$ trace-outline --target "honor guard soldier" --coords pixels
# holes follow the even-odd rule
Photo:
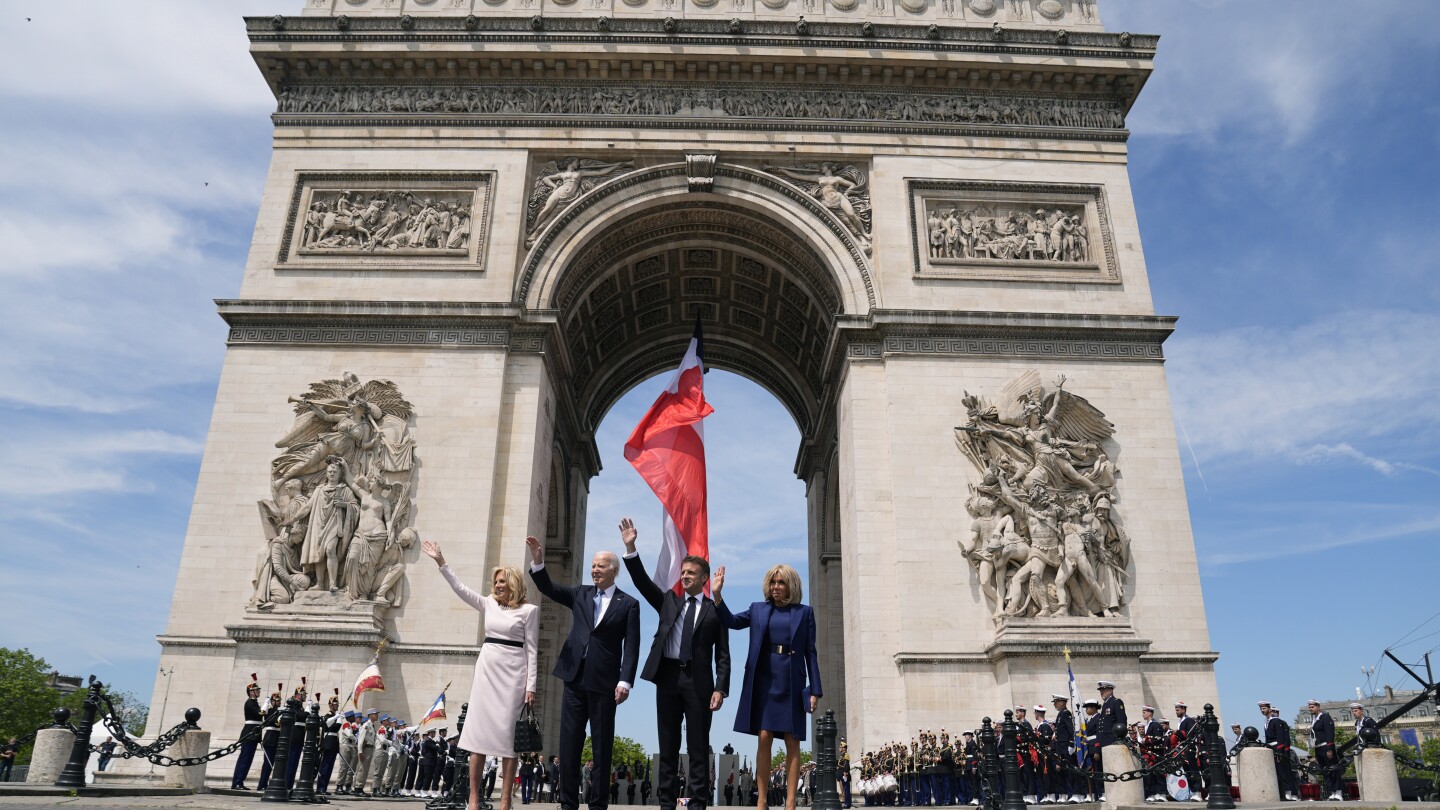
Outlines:
[[[1055,794],[1054,780],[1057,770],[1049,754],[1053,750],[1054,726],[1045,716],[1047,709],[1041,704],[1036,704],[1032,709],[1038,742],[1035,747],[1037,760],[1036,791],[1040,804],[1054,803],[1058,800]]]
[[[942,728],[939,743],[938,765],[937,763],[939,790],[938,803],[947,806],[955,802],[957,782],[956,778],[957,762],[955,749],[947,731]]]
[[[1191,790],[1191,801],[1196,802],[1203,801],[1200,789],[1203,782],[1205,752],[1203,742],[1192,753],[1184,756],[1181,763]],[[1177,745],[1183,745],[1200,731],[1198,720],[1188,714],[1188,705],[1182,701],[1177,701],[1173,706],[1176,718],[1173,736]]]
[[[290,745],[287,761],[284,765],[284,781],[287,792],[291,790],[299,769],[299,764],[304,745],[305,722],[308,717],[307,707],[309,694],[305,676],[302,676],[300,686],[295,689],[287,703],[294,719],[294,723],[291,730]],[[277,763],[277,769],[282,765]]]
[[[1145,704],[1142,708],[1142,721],[1139,732],[1139,738],[1144,766],[1148,768],[1163,758],[1167,749],[1167,742],[1160,721],[1155,719],[1153,707]],[[1164,775],[1151,774],[1143,778],[1146,802],[1166,801],[1168,799]]]
[[[275,758],[279,737],[279,712],[282,702],[283,683],[277,685],[277,690],[271,694],[267,708],[267,716],[262,726],[261,748],[263,753],[263,758],[260,778],[257,786],[259,790],[264,791],[268,785],[271,774],[276,768]]]
[[[851,772],[852,764],[848,752],[847,742],[842,738],[839,742],[839,752],[840,784],[842,792],[842,807],[847,808],[852,808],[852,776]],[[727,785],[727,789],[734,786],[729,783],[733,781],[733,772]],[[726,805],[731,804],[728,799]]]
[[[979,791],[977,782],[979,758],[978,744],[974,738],[974,732],[966,731],[962,733],[962,741],[959,746],[960,760],[959,804],[979,805]]]
[[[352,795],[363,796],[370,774],[378,738],[379,714],[378,709],[372,708],[365,711],[365,718],[357,730],[356,761],[351,786]]]
[[[1085,744],[1086,768],[1092,775],[1086,788],[1086,802],[1093,802],[1104,797],[1104,777],[1097,779],[1095,774],[1103,774],[1103,768],[1101,763],[1099,735],[1101,723],[1101,702],[1096,699],[1089,699],[1083,702],[1084,717],[1082,721],[1082,733]]]
[[[357,746],[359,726],[357,712],[347,711],[344,716],[344,720],[340,728],[340,751],[339,756],[340,772],[335,791],[340,794],[349,793],[352,789],[358,753]]]
[[[419,762],[421,747],[421,735],[418,728],[407,734],[406,751],[406,770],[403,785],[400,793],[401,797],[412,797],[416,795],[416,784],[419,774]]]
[[[1355,702],[1350,703],[1351,714],[1354,721],[1354,731],[1357,737],[1364,739],[1364,733],[1367,729],[1378,733],[1378,724],[1373,718],[1368,716],[1365,708],[1362,703]]]
[[[263,718],[259,702],[261,691],[256,674],[252,673],[250,682],[246,688],[246,698],[243,709],[244,719],[240,735],[242,739],[248,734],[253,735],[253,739],[242,741],[232,776],[231,788],[237,790],[248,790],[244,783],[252,766],[256,748],[259,742],[259,733]]]
[[[386,794],[391,797],[398,797],[403,783],[405,769],[408,761],[407,748],[409,734],[406,721],[397,719],[392,737],[392,755],[385,785]]]
[[[934,805],[938,803],[938,746],[936,737],[933,733],[927,731],[924,736],[924,744],[922,756],[922,776],[921,774],[923,803],[927,805]]]
[[[1052,704],[1056,711],[1051,749],[1057,759],[1069,766],[1077,765],[1074,755],[1076,734],[1074,714],[1068,708],[1068,696],[1052,694]],[[1055,765],[1052,781],[1053,794],[1056,802],[1068,801],[1074,803],[1078,801],[1074,794],[1074,781],[1070,772]]]
[[[315,792],[319,795],[328,795],[329,786],[340,749],[340,728],[344,719],[339,712],[340,701],[338,686],[327,702],[328,711],[321,719],[320,730],[321,736],[319,746],[320,758]]]
[[[1026,706],[1017,705],[1013,709],[1013,716],[1017,729],[1017,746],[1016,751],[1020,776],[1020,782],[1026,804],[1036,804],[1035,797],[1030,793],[1034,789],[1035,763],[1035,755],[1033,743],[1033,726],[1026,718]]]
[[[1104,747],[1115,744],[1121,741],[1116,735],[1116,728],[1124,729],[1129,726],[1123,701],[1114,695],[1115,685],[1109,681],[1102,680],[1097,682],[1100,699],[1099,723],[1094,733],[1098,749],[1102,752]],[[1103,753],[1097,759],[1096,766],[1097,772],[1103,773]],[[1100,788],[1103,796],[1103,781]]]
[[[1277,779],[1285,801],[1297,801],[1296,775],[1291,765],[1291,742],[1289,725],[1279,716],[1279,711],[1270,702],[1260,701],[1259,707],[1262,714],[1266,719],[1264,734],[1264,742],[1274,752]]]
[[[1312,718],[1311,728],[1312,752],[1318,765],[1326,769],[1323,778],[1328,800],[1335,801],[1343,800],[1340,769],[1334,767],[1339,763],[1335,743],[1335,728],[1333,718],[1327,713],[1321,711],[1319,701],[1312,699],[1306,703]]]

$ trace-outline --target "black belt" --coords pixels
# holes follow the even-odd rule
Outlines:
[[[676,658],[665,657],[661,659],[664,664],[673,666],[683,670],[689,668],[692,662],[687,660],[683,660]]]
[[[493,637],[487,637],[483,640],[485,644],[498,644],[511,647],[519,648],[523,648],[525,642]]]
[[[794,655],[796,651],[793,647],[787,647],[783,645],[767,645],[766,649],[769,652],[782,655]]]

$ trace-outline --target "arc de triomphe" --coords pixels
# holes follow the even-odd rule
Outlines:
[[[855,749],[976,718],[1063,688],[1065,648],[1080,679],[1110,678],[1134,702],[1215,701],[1213,664],[1161,352],[1175,319],[1154,315],[1127,169],[1125,117],[1151,70],[1158,37],[1105,31],[1093,0],[306,0],[303,14],[246,19],[253,57],[277,98],[273,156],[239,298],[218,303],[231,332],[162,652],[162,666],[175,668],[168,702],[202,706],[218,741],[235,737],[247,678],[346,688],[384,638],[382,711],[419,717],[444,680],[467,684],[482,631],[477,614],[430,580],[414,535],[444,539],[450,560],[476,580],[493,564],[521,564],[527,533],[545,537],[548,562],[573,582],[582,574],[587,484],[600,470],[593,434],[608,407],[637,382],[675,365],[698,317],[707,331],[707,364],[752,378],[784,403],[801,430],[794,471],[808,486],[810,597],[817,608],[828,698]],[[564,636],[563,616],[545,605],[542,671]],[[541,699],[554,736],[559,702]]]

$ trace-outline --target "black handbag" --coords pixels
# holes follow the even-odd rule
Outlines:
[[[522,710],[515,724],[514,749],[517,753],[525,753],[540,752],[543,748],[543,740],[541,731],[533,707],[526,705]]]

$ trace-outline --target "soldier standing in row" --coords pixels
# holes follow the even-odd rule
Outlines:
[[[1076,731],[1074,714],[1068,707],[1068,696],[1052,694],[1052,704],[1056,711],[1054,726],[1054,735],[1051,749],[1057,759],[1067,765],[1076,765],[1075,754]],[[1057,766],[1052,776],[1051,789],[1056,802],[1068,800],[1074,803],[1074,783],[1071,773]]]
[[[1142,721],[1139,731],[1139,737],[1144,767],[1149,768],[1165,756],[1167,745],[1161,722],[1154,717],[1154,707],[1145,704],[1142,708]],[[1143,783],[1146,802],[1167,801],[1166,777],[1162,774],[1151,774],[1143,777]]]
[[[1363,740],[1367,730],[1378,732],[1378,725],[1376,721],[1367,715],[1365,707],[1360,702],[1352,702],[1350,706],[1352,717],[1354,721],[1354,729],[1355,735]]]
[[[1100,701],[1094,698],[1083,701],[1083,709],[1085,716],[1082,721],[1082,732],[1084,740],[1087,770],[1093,775],[1088,779],[1086,802],[1094,802],[1098,799],[1103,800],[1104,792],[1104,778],[1097,778],[1096,774],[1103,774],[1103,767],[1101,761],[1099,735],[1101,726]]]
[[[263,792],[268,786],[270,777],[277,767],[275,760],[280,731],[279,724],[279,712],[282,701],[283,682],[270,697],[267,709],[268,715],[263,724],[261,743],[263,759],[260,777],[257,787]],[[279,776],[283,779],[283,762]]]
[[[1201,791],[1204,758],[1205,754],[1203,743],[1193,753],[1183,756],[1181,763],[1192,793],[1191,800],[1197,802],[1202,801]],[[1177,746],[1185,744],[1199,729],[1198,721],[1194,717],[1188,716],[1188,705],[1182,701],[1177,701],[1173,706],[1176,716],[1176,726],[1172,736]]]
[[[335,687],[334,694],[328,700],[328,713],[322,717],[320,728],[321,735],[319,747],[320,759],[315,792],[320,795],[328,795],[330,782],[340,748],[340,729],[343,719],[339,712],[339,689]]]
[[[347,794],[353,789],[355,770],[358,763],[358,750],[359,714],[353,711],[347,711],[340,728],[339,745],[340,775],[337,781],[336,792],[340,794]]]
[[[305,677],[302,675],[302,683],[294,691],[287,701],[287,705],[294,720],[290,734],[290,746],[286,763],[277,763],[276,768],[283,768],[284,782],[287,793],[292,790],[298,771],[299,762],[304,746],[305,722],[308,717],[306,708],[309,695]]]
[[[263,719],[259,702],[261,690],[256,673],[251,673],[251,681],[246,688],[246,700],[244,704],[244,722],[241,732],[242,740],[246,734],[258,735]],[[244,783],[252,766],[255,753],[259,740],[258,736],[253,739],[242,742],[233,773],[231,788],[237,790],[248,790]]]
[[[1277,779],[1285,801],[1298,801],[1297,790],[1297,777],[1291,763],[1291,741],[1289,725],[1280,716],[1279,710],[1268,702],[1262,700],[1259,704],[1263,716],[1267,718],[1264,734],[1264,743],[1274,751]]]
[[[1020,782],[1026,804],[1036,804],[1036,798],[1033,794],[1035,779],[1035,752],[1033,743],[1034,727],[1026,718],[1026,707],[1018,704],[1014,709],[1013,717],[1018,730],[1017,756],[1020,773]]]
[[[371,771],[378,738],[379,713],[377,709],[372,708],[365,711],[365,719],[357,731],[356,760],[351,786],[352,795],[363,796]]]
[[[979,757],[978,746],[971,731],[966,731],[962,733],[962,742],[960,747],[961,759],[961,767],[959,791],[959,804],[979,805],[979,789],[977,784]]]
[[[1036,766],[1035,784],[1034,789],[1038,804],[1051,803],[1055,801],[1052,789],[1052,780],[1055,768],[1047,752],[1052,750],[1054,727],[1045,717],[1047,709],[1041,704],[1036,704],[1032,709],[1035,724],[1036,744],[1032,747]]]

